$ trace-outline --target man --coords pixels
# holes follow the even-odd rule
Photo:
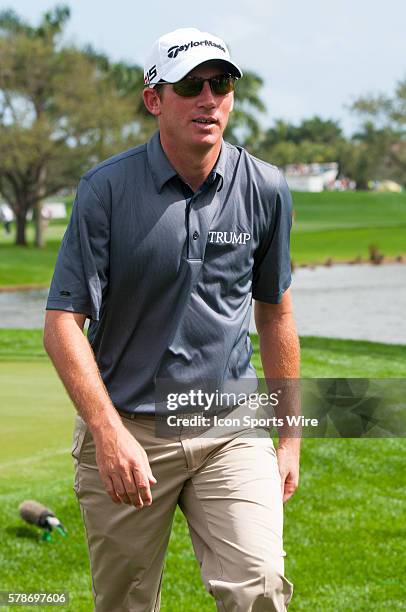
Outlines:
[[[271,438],[260,438],[239,427],[229,437],[193,436],[186,426],[166,437],[155,430],[156,387],[160,379],[179,384],[189,380],[209,380],[219,388],[227,381],[256,377],[250,362],[251,348],[248,335],[252,295],[256,300],[255,313],[266,378],[297,378],[299,374],[299,350],[289,291],[290,278],[289,237],[291,218],[291,204],[288,189],[278,169],[221,140],[233,103],[234,82],[243,75],[220,38],[193,28],[177,30],[158,39],[145,66],[145,107],[158,118],[159,129],[148,143],[107,160],[85,174],[80,183],[69,226],[63,241],[48,298],[44,344],[78,411],[73,450],[76,471],[75,486],[87,532],[96,612],[159,610],[163,563],[175,509],[178,504],[186,516],[205,585],[221,611],[285,610],[293,588],[283,575],[282,506],[298,486],[299,440],[281,437],[276,453]],[[86,318],[91,319],[87,340],[82,332]]]
[[[11,224],[13,220],[13,213],[10,207],[6,204],[0,204],[0,219],[3,223],[5,232],[6,234],[10,234],[11,232]]]

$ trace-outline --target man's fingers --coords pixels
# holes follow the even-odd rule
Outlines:
[[[152,501],[152,495],[151,493],[149,479],[145,471],[138,468],[134,468],[132,474],[133,472],[133,477],[138,490],[139,495],[143,503],[147,505],[151,505]]]
[[[150,483],[152,484],[156,484],[157,482],[156,478],[153,476],[151,471],[149,471],[149,475],[148,478]]]
[[[285,490],[285,492],[283,496],[283,503],[287,502],[293,495],[295,491],[295,489],[293,490]]]
[[[284,495],[287,479],[289,475],[289,471],[284,470],[278,463],[278,467],[281,481],[281,492],[283,497]]]
[[[296,489],[289,486],[286,486],[283,493],[283,503],[284,503],[289,500],[292,496],[295,490]]]
[[[144,471],[137,468],[132,469],[122,475],[114,472],[102,478],[106,491],[114,503],[124,503],[132,505],[138,508],[142,508],[144,504],[151,505],[152,498],[149,479]],[[157,481],[153,479],[155,483]]]
[[[292,477],[290,473],[289,473],[284,481],[282,481],[282,489],[283,503],[284,503],[290,499],[298,487],[298,482],[295,482]]]
[[[284,476],[286,477],[281,478],[281,492],[283,500],[283,504],[286,500],[287,486],[287,482],[286,478],[288,477]]]
[[[109,476],[102,478],[103,483],[106,491],[112,500],[113,502],[117,504],[122,503],[121,499],[119,498],[117,494],[114,486],[113,481]]]
[[[127,496],[130,504],[136,506],[134,507],[141,508],[143,505],[143,501],[132,473],[130,469],[122,478]]]
[[[151,484],[156,484],[157,482],[156,478],[153,476],[152,472],[147,456],[145,456],[146,466],[147,473],[148,479]]]
[[[145,463],[146,471],[148,479],[151,484],[156,484],[157,481],[152,472],[147,455],[145,453]]]
[[[111,474],[111,478],[115,492],[117,496],[123,503],[130,504],[131,502],[130,498],[127,493],[125,485],[120,475],[114,473]]]
[[[281,479],[281,490],[283,502],[284,503],[290,499],[298,487],[299,481],[299,455],[297,451],[290,451],[285,447],[278,447],[276,451],[278,463],[278,467]]]
[[[107,492],[115,503],[123,502],[141,508],[145,505],[152,505],[152,496],[150,486],[157,482],[152,473],[146,453],[136,440],[129,435],[127,431],[123,429],[122,436],[118,441],[118,447],[107,452],[104,445],[100,451],[100,455],[96,454],[100,474]]]

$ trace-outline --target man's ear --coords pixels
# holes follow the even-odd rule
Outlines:
[[[148,87],[143,90],[143,98],[145,106],[149,112],[155,116],[161,115],[161,100],[157,91],[153,88]]]

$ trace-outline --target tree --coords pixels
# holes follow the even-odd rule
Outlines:
[[[360,98],[353,103],[350,108],[361,120],[361,128],[353,137],[354,141],[368,150],[369,164],[369,179],[379,179],[390,178],[398,181],[406,186],[406,78],[397,84],[393,97],[382,94],[365,96]]]
[[[17,222],[16,244],[26,245],[26,216],[30,209],[35,209],[39,220],[40,200],[75,184],[85,168],[123,148],[142,141],[146,119],[141,130],[133,97],[136,92],[139,98],[142,86],[142,70],[136,66],[112,65],[108,62],[102,67],[102,56],[62,44],[62,32],[69,16],[68,7],[59,7],[45,14],[37,28],[23,21],[12,11],[2,11],[0,18],[0,192],[13,209]],[[41,226],[37,223],[36,244],[42,245]]]
[[[342,130],[337,121],[329,119],[325,120],[317,116],[308,119],[304,119],[300,124],[296,126],[281,119],[276,119],[273,126],[266,131],[264,141],[265,146],[273,146],[282,142],[292,142],[295,144],[299,144],[305,141],[322,144],[333,144],[343,138]]]
[[[233,111],[230,115],[229,121],[224,136],[225,139],[231,142],[248,148],[253,149],[260,138],[261,134],[261,127],[257,117],[258,113],[265,113],[265,106],[260,97],[259,91],[263,84],[261,77],[254,72],[250,71],[244,71],[244,75],[242,79],[237,81],[234,99],[234,107]]]
[[[339,146],[344,140],[341,128],[337,122],[329,119],[325,120],[317,116],[308,119],[304,119],[298,126],[277,118],[273,126],[266,131],[259,145],[257,154],[270,162],[283,167],[289,164],[296,163],[330,162],[337,160]]]
[[[328,119],[323,119],[317,116],[308,119],[304,119],[300,125],[296,128],[295,141],[298,143],[305,141],[309,141],[315,143],[330,145],[335,143],[343,138],[342,129],[336,121]]]
[[[37,28],[25,22],[12,10],[0,12],[0,193],[12,207],[17,221],[16,244],[26,245],[26,217],[29,210],[34,209],[36,220],[36,246],[43,245],[40,208],[43,199],[56,193],[61,189],[74,186],[84,169],[117,152],[145,141],[156,128],[156,123],[146,110],[142,102],[143,72],[139,66],[122,62],[112,63],[106,55],[95,50],[90,46],[80,49],[63,44],[63,32],[70,15],[68,7],[60,6],[46,13]],[[251,147],[260,136],[260,126],[255,115],[265,109],[258,93],[263,81],[254,73],[247,71],[242,81],[238,83],[235,98],[235,107],[225,136],[239,144]]]

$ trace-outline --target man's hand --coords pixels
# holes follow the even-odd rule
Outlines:
[[[281,443],[276,450],[279,472],[281,477],[281,484],[283,500],[283,504],[288,501],[298,487],[299,479],[300,440],[292,439]]]
[[[124,426],[116,428],[93,435],[96,448],[96,458],[101,479],[108,494],[115,503],[125,503],[139,508],[152,503],[152,498],[150,486],[157,482],[152,473],[146,452]]]

